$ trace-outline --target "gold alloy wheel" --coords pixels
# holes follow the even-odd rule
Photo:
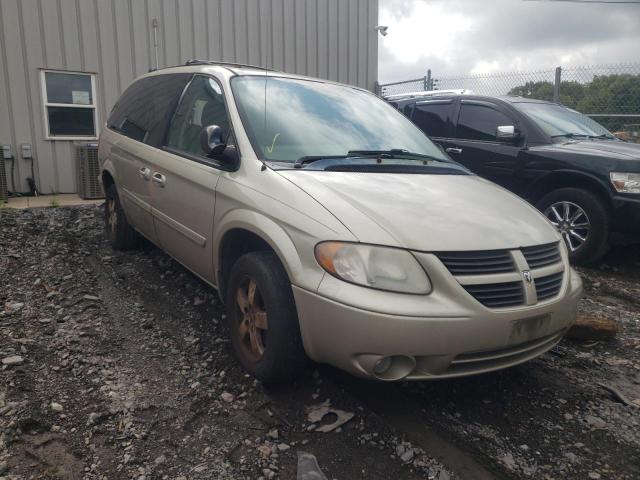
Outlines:
[[[254,362],[259,361],[264,354],[266,334],[268,326],[267,314],[265,310],[260,292],[254,279],[250,278],[246,278],[239,286],[236,293],[236,301],[241,313],[237,327],[237,333],[239,336],[241,346],[247,358]]]
[[[115,238],[116,233],[117,229],[117,209],[115,199],[109,199],[107,202],[107,219],[110,231],[113,238]]]

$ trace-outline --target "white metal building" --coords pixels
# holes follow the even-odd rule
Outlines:
[[[95,142],[108,113],[120,94],[134,78],[152,69],[181,64],[193,58],[253,64],[289,72],[331,79],[373,90],[377,74],[377,38],[378,0],[0,0],[0,158],[4,157],[5,173],[9,190],[30,193],[29,179],[33,178],[40,193],[71,193],[79,188],[74,142]]]

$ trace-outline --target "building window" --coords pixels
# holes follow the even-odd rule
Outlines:
[[[44,108],[45,137],[50,140],[70,140],[93,139],[97,138],[97,120],[95,74],[87,73],[41,70],[41,79]]]

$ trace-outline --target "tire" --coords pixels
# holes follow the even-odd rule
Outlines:
[[[587,190],[575,188],[560,188],[547,194],[538,202],[537,206],[549,220],[557,224],[558,229],[562,235],[569,251],[569,257],[572,264],[579,265],[585,265],[595,262],[605,254],[609,248],[610,215],[605,204],[597,194]],[[566,221],[566,204],[569,209],[569,219],[575,218],[572,223]],[[583,214],[575,217],[578,213],[577,209],[581,209]],[[585,223],[585,217],[589,227],[582,227]],[[581,244],[579,240],[580,236],[585,239]],[[568,245],[570,240],[573,245]]]
[[[305,370],[307,360],[302,343],[297,315],[291,285],[285,270],[274,252],[253,252],[244,255],[237,260],[230,273],[226,298],[227,315],[226,319],[232,346],[235,354],[244,368],[253,376],[265,383],[291,382]],[[254,284],[254,292],[252,297],[250,288]]]
[[[115,184],[111,184],[107,189],[104,207],[105,219],[105,229],[106,235],[114,249],[121,250],[131,249],[137,245],[139,240],[137,232],[131,226],[128,222],[119,200]]]

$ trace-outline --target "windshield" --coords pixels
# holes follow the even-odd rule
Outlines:
[[[452,162],[425,135],[397,110],[373,95],[355,88],[317,81],[261,76],[239,76],[232,79],[232,89],[246,130],[259,157],[268,161],[293,163],[298,159],[310,157],[345,156],[354,151],[404,150],[431,157],[439,161]]]
[[[609,131],[592,119],[574,110],[556,104],[525,102],[520,102],[512,104],[518,109],[534,120],[543,130],[547,134],[552,137],[567,136],[614,137]]]

